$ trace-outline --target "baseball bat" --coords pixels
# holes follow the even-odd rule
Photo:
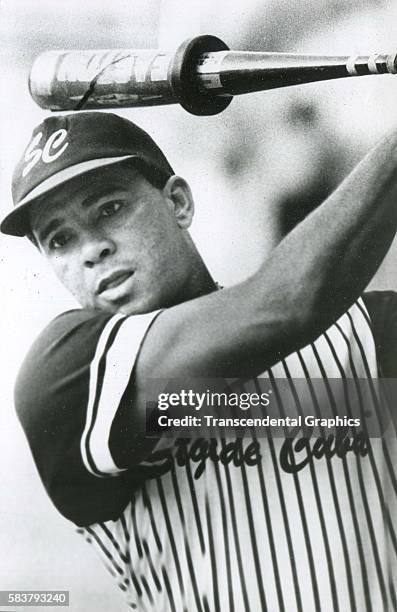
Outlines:
[[[235,95],[318,81],[348,77],[397,73],[397,54],[382,54],[343,56],[324,56],[263,52],[231,51],[225,43],[215,36],[206,35],[185,41],[174,54],[155,50],[118,49],[114,50],[64,51],[51,51],[41,54],[33,64],[29,80],[29,86],[32,97],[40,107],[56,111],[88,109],[120,108],[180,103],[188,112],[197,115],[213,115],[225,109]]]

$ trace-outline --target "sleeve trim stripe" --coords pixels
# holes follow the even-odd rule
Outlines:
[[[101,361],[106,354],[110,337],[115,327],[125,316],[117,314],[110,319],[106,325],[99,339],[95,355],[90,368],[89,396],[87,408],[86,424],[81,438],[80,447],[83,461],[86,468],[89,472],[95,475],[99,475],[96,470],[90,453],[88,437],[94,420],[94,414],[97,402],[97,395],[100,390],[101,383],[99,375]]]
[[[115,340],[107,354],[106,361],[106,368],[98,405],[96,420],[89,441],[89,446],[97,468],[101,473],[110,474],[125,471],[118,468],[113,460],[109,447],[110,430],[121,400],[129,381],[141,341],[147,325],[137,324],[137,317],[130,317],[123,322],[118,331]],[[150,312],[149,323],[154,315]]]
[[[92,395],[96,396],[90,414],[90,425],[87,429],[85,447],[89,453],[91,460],[87,462],[91,472],[98,476],[107,476],[116,475],[126,470],[115,465],[109,446],[110,431],[122,398],[130,380],[135,361],[144,337],[148,328],[159,312],[154,312],[146,314],[126,318],[117,325],[118,321],[114,321],[117,327],[113,341],[110,345],[105,343],[107,349],[105,354],[102,350],[104,359],[94,360],[91,368],[92,378],[97,382],[92,390]],[[100,372],[101,364],[104,364],[102,377]],[[109,338],[112,332],[105,334]],[[90,386],[90,399],[91,399],[91,384]]]

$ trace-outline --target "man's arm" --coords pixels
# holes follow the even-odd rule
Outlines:
[[[132,317],[126,317],[86,310],[76,310],[64,313],[52,321],[36,340],[23,363],[15,386],[15,403],[18,416],[26,435],[42,481],[53,503],[65,517],[80,525],[117,518],[130,499],[131,493],[148,474],[142,466],[139,470],[125,470],[142,459],[142,437],[137,434],[131,402],[132,372],[135,358],[143,337],[156,313]],[[147,456],[155,444],[156,440],[145,440],[143,456]],[[128,335],[128,347],[124,343],[124,337]]]
[[[235,287],[211,294],[164,311],[157,319],[147,335],[139,356],[136,368],[136,399],[140,402],[144,389],[144,382],[147,377],[168,378],[179,376],[226,376],[255,376],[288,354],[313,340],[344,312],[359,295],[373,276],[386,253],[395,234],[397,211],[397,129],[367,155],[354,171],[328,199],[289,234],[282,241],[253,276]]]

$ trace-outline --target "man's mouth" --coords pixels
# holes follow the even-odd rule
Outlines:
[[[125,282],[129,278],[135,273],[131,270],[121,270],[115,272],[104,278],[100,281],[95,292],[99,295],[103,293],[108,290],[112,289],[119,286]]]

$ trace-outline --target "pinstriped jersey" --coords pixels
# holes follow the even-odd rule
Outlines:
[[[361,431],[338,447],[323,432],[316,438],[297,432],[295,437],[256,437],[198,440],[164,438],[137,466],[138,439],[134,439],[131,400],[133,393],[133,364],[145,334],[157,313],[132,317],[91,314],[79,311],[60,318],[39,340],[21,372],[17,388],[17,407],[41,476],[52,499],[62,513],[81,526],[79,531],[94,545],[125,595],[131,609],[160,612],[267,611],[349,611],[396,610],[397,556],[397,449],[395,433],[376,439]],[[359,379],[367,379],[366,410],[378,419],[381,399],[377,384],[379,366],[371,319],[361,299],[312,344],[292,354],[262,374],[277,392],[277,380],[290,382],[290,399],[298,413],[310,412],[321,417],[324,406],[335,415],[345,386],[332,386],[332,379],[357,382],[357,396],[361,395]],[[53,368],[46,385],[30,376],[31,364],[41,356]],[[303,391],[294,389],[295,379],[304,380]],[[76,354],[76,340],[84,340]]]

